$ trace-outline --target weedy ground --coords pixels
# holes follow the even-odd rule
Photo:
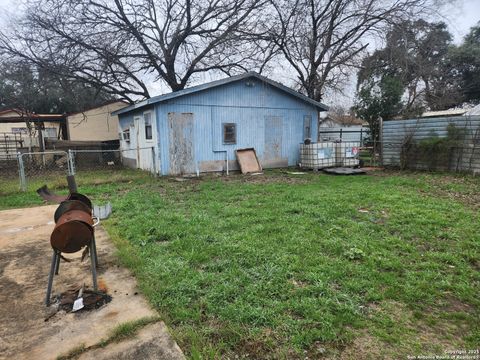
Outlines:
[[[294,175],[285,170],[275,170],[256,176],[208,176],[180,181],[170,178],[155,178],[138,171],[84,172],[77,176],[78,189],[98,203],[111,201],[115,212],[104,224],[117,246],[120,259],[134,272],[144,293],[170,328],[180,346],[190,358],[248,357],[253,358],[402,358],[408,355],[444,354],[446,350],[479,348],[480,337],[480,179],[468,176],[420,173],[378,172],[365,176],[346,177],[317,174]],[[64,179],[32,181],[28,192],[20,194],[12,180],[0,180],[0,208],[28,206],[41,203],[33,189],[44,182],[57,192],[66,192]]]

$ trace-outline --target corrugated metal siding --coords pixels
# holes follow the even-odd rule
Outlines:
[[[172,112],[187,113],[193,113],[195,143],[195,162],[198,167],[201,162],[212,161],[223,161],[226,155],[220,151],[227,151],[229,160],[235,160],[235,149],[250,147],[254,147],[261,161],[264,155],[265,147],[265,118],[270,117],[278,117],[282,119],[282,146],[281,151],[282,157],[288,159],[288,165],[296,165],[299,160],[299,145],[303,140],[303,119],[306,114],[312,116],[312,134],[317,134],[318,130],[317,121],[318,115],[315,107],[256,80],[255,86],[246,86],[244,82],[240,82],[189,95],[156,105],[156,112],[159,135],[160,161],[162,165],[162,174],[170,174],[169,153],[170,148],[167,121],[168,113]],[[223,144],[222,123],[237,123],[237,143],[233,145]]]
[[[447,137],[447,128],[449,124],[453,124],[459,128],[464,128],[468,129],[465,146],[468,157],[472,155],[480,158],[480,154],[476,155],[476,152],[480,152],[480,149],[474,149],[473,138],[475,135],[480,133],[480,116],[460,116],[458,117],[424,118],[418,119],[387,121],[383,123],[382,141],[383,161],[384,165],[399,166],[402,145],[407,135],[412,135],[413,140],[418,141],[434,136],[443,137]],[[475,146],[480,148],[480,143]]]
[[[168,121],[168,113],[192,113],[194,125],[194,161],[198,170],[202,162],[225,161],[225,150],[229,160],[234,161],[236,148],[254,147],[261,161],[264,157],[265,145],[265,119],[273,117],[281,119],[282,129],[273,129],[273,131],[281,131],[281,157],[288,160],[288,165],[296,165],[299,160],[299,145],[303,140],[303,120],[306,115],[312,117],[312,135],[315,141],[318,130],[318,114],[315,107],[301,100],[257,79],[248,79],[180,97],[155,105],[156,122],[158,134],[158,145],[156,153],[160,160],[161,174],[170,174],[170,145]],[[223,144],[222,123],[237,123],[237,144]],[[143,115],[144,109],[119,115],[120,128],[125,129],[133,120],[134,116]],[[136,154],[132,147],[134,143],[127,144],[122,141],[122,149],[133,149],[124,154],[128,157],[135,158]]]
[[[167,101],[170,104],[207,105],[205,106],[216,105],[226,107],[232,107],[255,108],[261,107],[283,109],[311,109],[313,106],[270,85],[257,79],[250,78],[243,80],[187,95]]]

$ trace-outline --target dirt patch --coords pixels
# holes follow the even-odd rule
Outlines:
[[[373,359],[392,358],[389,356],[385,356],[393,350],[388,345],[381,341],[377,338],[371,335],[366,331],[362,331],[353,341],[353,342],[346,347],[344,351],[342,351],[339,357],[340,359],[351,360],[362,360]]]
[[[428,184],[428,191],[421,189],[417,190],[424,195],[435,196],[445,198],[460,202],[474,209],[480,209],[480,178],[469,175],[451,174],[444,173],[440,174],[435,173],[431,174],[427,172],[399,171],[393,170],[385,170],[371,173],[374,176],[381,177],[394,176],[412,178],[420,180],[424,183]]]
[[[245,175],[241,174],[235,174],[227,176],[220,177],[220,180],[224,182],[250,183],[253,184],[300,184],[309,182],[309,178],[307,174],[301,175],[288,174],[288,172],[273,172],[275,173],[260,174],[256,175],[248,174]]]
[[[474,209],[480,209],[480,182],[474,178],[470,177],[457,177],[445,175],[444,176],[432,177],[426,179],[426,182],[429,184],[430,188],[429,194],[432,195],[460,202]],[[465,188],[460,191],[452,188],[452,184]]]
[[[289,280],[289,281],[293,286],[296,289],[301,289],[307,287],[308,285],[307,283],[300,280],[292,279]]]
[[[414,312],[402,303],[394,301],[384,301],[380,303],[371,303],[364,307],[365,316],[375,322],[375,317],[389,317],[394,325],[390,337],[396,338],[394,342],[387,341],[374,334],[375,326],[370,326],[370,330],[349,329],[355,336],[351,342],[340,344],[325,343],[314,344],[308,351],[308,357],[318,359],[364,360],[371,359],[398,359],[416,355],[442,355],[447,350],[463,349],[465,345],[462,340],[466,330],[461,324],[440,320],[434,323],[415,317]],[[460,311],[466,311],[471,310],[469,306],[454,299],[447,298],[445,302],[448,306],[440,304],[441,312]],[[434,309],[426,309],[423,314],[428,315],[434,314]],[[397,334],[395,329],[401,329]]]
[[[138,292],[135,280],[127,270],[119,266],[114,255],[115,250],[105,231],[100,226],[96,231],[97,248],[99,259],[98,275],[99,281],[112,295],[112,301],[94,310],[76,313],[56,312],[53,307],[47,308],[44,303],[48,275],[52,253],[48,238],[54,226],[52,219],[57,205],[33,208],[9,210],[0,212],[0,289],[0,359],[55,359],[58,355],[66,353],[73,347],[83,344],[90,346],[107,337],[112,328],[120,323],[150,316],[157,316],[142,296],[133,295]],[[81,253],[65,255],[73,261],[69,263],[61,261],[59,275],[55,276],[52,295],[56,296],[72,287],[77,287],[83,284],[92,285],[89,261],[80,262]],[[167,331],[156,334],[161,338],[170,339]],[[178,347],[173,349],[181,354]]]
[[[454,297],[450,295],[446,295],[444,299],[441,300],[439,304],[443,311],[450,312],[463,312],[467,313],[473,311],[473,309],[471,305],[465,303]]]
[[[170,192],[174,192],[174,194],[190,193],[200,191],[201,184],[207,181],[215,180],[221,182],[231,184],[253,184],[257,185],[266,184],[304,184],[310,181],[307,175],[291,175],[287,173],[273,173],[254,175],[249,174],[245,175],[238,173],[232,173],[227,176],[219,173],[211,173],[203,174],[199,177],[184,177],[186,178],[171,177],[167,178],[168,182],[167,188],[156,188],[150,191],[156,191],[162,194]]]
[[[385,301],[375,307],[371,308],[370,316],[375,316],[376,314],[387,315],[396,323],[401,325],[405,330],[406,334],[402,334],[402,336],[408,334],[398,346],[395,346],[395,351],[402,350],[406,353],[414,348],[414,344],[420,345],[424,353],[438,354],[439,348],[441,352],[448,350],[462,348],[464,344],[462,339],[465,334],[465,329],[461,324],[445,321],[439,321],[426,323],[426,320],[418,319],[412,310],[408,309],[406,305],[395,301]],[[430,316],[435,314],[434,309],[426,309],[423,314]],[[445,312],[446,308],[440,311]],[[462,308],[466,304],[461,304]],[[448,303],[453,303],[449,300]]]

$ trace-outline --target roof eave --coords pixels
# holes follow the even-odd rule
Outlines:
[[[261,81],[268,83],[273,86],[316,107],[320,111],[328,111],[329,107],[322,103],[312,99],[282,84],[267,78],[255,72],[247,72],[247,73],[218,80],[196,86],[167,94],[156,96],[133,105],[115,111],[111,113],[113,116],[123,114],[150,105],[193,93],[206,90],[215,87],[227,84],[233,82],[245,79],[250,77],[254,77]]]

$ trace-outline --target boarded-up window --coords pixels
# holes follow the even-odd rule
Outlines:
[[[152,126],[151,117],[151,113],[144,113],[145,132],[145,139],[148,140],[152,140],[153,135],[152,132]]]
[[[223,143],[226,144],[236,144],[236,124],[234,123],[223,123]]]

